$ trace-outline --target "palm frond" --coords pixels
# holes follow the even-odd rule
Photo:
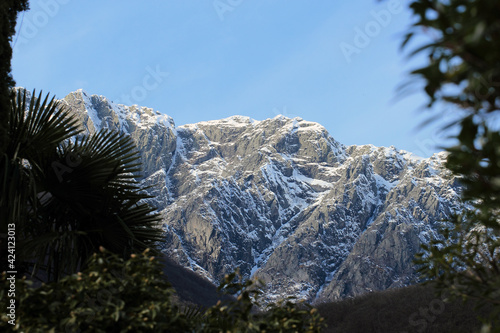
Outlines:
[[[60,143],[74,136],[80,132],[77,125],[77,120],[73,117],[56,101],[54,97],[49,101],[49,94],[42,99],[42,91],[36,98],[34,90],[28,105],[27,98],[27,93],[25,89],[21,92],[17,90],[12,96],[11,104],[12,106],[9,112],[9,118],[8,131],[9,139],[7,151],[10,158],[23,158],[31,161],[34,157],[46,152],[49,152],[56,148]]]
[[[140,171],[138,161],[140,157],[131,139],[119,133],[106,130],[102,130],[92,135],[81,137],[71,142],[67,142],[56,150],[55,154],[43,164],[40,172],[42,181],[41,188],[51,194],[51,200],[38,210],[41,224],[47,228],[46,232],[59,231],[62,237],[75,236],[73,241],[60,242],[62,248],[69,246],[77,247],[69,249],[60,257],[54,256],[55,260],[60,260],[59,267],[69,267],[70,263],[75,260],[75,250],[80,263],[85,263],[92,253],[102,246],[111,251],[119,254],[128,255],[133,252],[140,252],[147,248],[154,248],[155,243],[162,240],[163,233],[158,227],[159,217],[150,206],[141,201],[148,197],[132,174]],[[54,163],[63,166],[60,170],[53,170]],[[55,263],[47,263],[50,268],[56,267]],[[66,162],[72,159],[71,168]]]
[[[77,123],[53,98],[39,96],[30,98],[26,91],[16,91],[12,96],[8,127],[9,139],[6,152],[0,158],[2,169],[0,173],[0,216],[3,230],[10,221],[16,221],[23,238],[23,254],[32,265],[35,272],[40,269],[46,272],[50,279],[57,279],[65,274],[74,272],[84,266],[88,258],[102,246],[113,252],[126,256],[133,252],[139,252],[149,247],[154,249],[155,243],[162,240],[162,232],[158,227],[159,217],[150,206],[144,203],[144,199],[149,198],[144,192],[136,178],[141,170],[140,157],[131,138],[117,132],[103,130],[91,135],[79,135]]]
[[[45,156],[52,153],[60,142],[69,138],[78,133],[76,122],[53,98],[49,101],[49,95],[42,99],[42,93],[37,97],[32,97],[28,102],[28,93],[24,90],[16,90],[12,92],[10,108],[7,109],[7,136],[6,149],[0,157],[0,221],[1,233],[5,230],[8,224],[15,224],[19,239],[23,238],[29,231],[28,221],[29,217],[37,208],[37,188],[38,180],[36,171],[39,167],[39,162]],[[23,253],[22,248],[19,252],[22,261]],[[34,90],[32,96],[36,96]]]

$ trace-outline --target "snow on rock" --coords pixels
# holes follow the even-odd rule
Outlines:
[[[426,159],[392,147],[358,146],[345,146],[333,139],[322,125],[299,118],[290,119],[282,115],[259,121],[243,116],[237,116],[175,127],[172,118],[145,107],[114,104],[102,96],[89,95],[81,90],[68,95],[63,101],[91,133],[104,127],[125,132],[136,142],[144,167],[143,184],[150,186],[149,193],[155,197],[148,201],[161,211],[166,235],[162,250],[178,262],[216,282],[238,266],[246,277],[254,276],[265,281],[267,302],[292,295],[309,300],[329,300],[358,295],[371,290],[380,290],[412,283],[415,273],[412,260],[421,242],[428,241],[442,221],[461,208],[458,198],[461,190],[454,177],[443,166],[447,154],[440,153]]]

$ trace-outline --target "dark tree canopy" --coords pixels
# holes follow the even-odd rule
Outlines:
[[[430,107],[439,101],[447,103],[460,112],[461,117],[458,122],[459,134],[455,137],[457,144],[447,149],[449,153],[447,167],[459,176],[464,187],[463,198],[470,210],[455,217],[435,240],[425,246],[417,261],[422,267],[422,272],[442,289],[460,297],[474,299],[493,306],[492,321],[500,314],[500,220],[500,134],[497,124],[500,108],[500,0],[413,0],[410,6],[416,19],[403,42],[403,47],[416,36],[427,36],[429,42],[414,50],[412,54],[425,54],[428,60],[426,65],[413,71],[411,77],[423,80]]]
[[[4,124],[7,122],[6,119],[7,112],[6,111],[10,104],[9,99],[9,89],[14,86],[15,82],[12,77],[11,72],[11,68],[12,48],[11,43],[14,35],[18,13],[29,9],[29,0],[2,0],[0,3],[0,152],[3,151],[4,145],[6,141]]]

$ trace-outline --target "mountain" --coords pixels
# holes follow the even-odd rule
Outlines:
[[[461,189],[455,177],[443,167],[446,156],[443,152],[424,159],[393,147],[345,146],[333,139],[322,125],[297,118],[291,119],[281,116],[260,121],[238,116],[176,127],[172,118],[146,107],[118,105],[101,96],[90,95],[79,89],[60,101],[81,120],[85,131],[91,133],[101,128],[108,128],[126,133],[134,139],[141,154],[144,170],[140,180],[154,197],[149,202],[161,211],[166,235],[162,250],[173,260],[215,282],[238,267],[244,275],[260,278],[265,282],[266,300],[295,296],[309,300],[333,300],[375,291],[412,284],[416,277],[412,260],[421,243],[428,241],[451,214],[462,209],[459,199]]]

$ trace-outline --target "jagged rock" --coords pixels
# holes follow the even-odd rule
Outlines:
[[[442,166],[446,156],[443,152],[425,160],[393,147],[355,146],[346,147],[333,139],[321,125],[298,118],[291,119],[281,116],[261,121],[240,116],[176,127],[171,118],[144,107],[117,105],[100,96],[90,96],[80,90],[67,96],[62,102],[82,121],[85,130],[92,133],[103,126],[129,134],[138,145],[144,166],[143,184],[152,186],[148,191],[155,197],[149,202],[161,211],[166,238],[163,249],[170,258],[215,282],[238,266],[245,275],[258,277],[265,281],[267,301],[292,295],[312,301],[319,299],[331,300],[410,284],[416,279],[412,260],[421,243],[429,240],[441,223],[461,208],[459,200],[460,188],[455,178]]]

